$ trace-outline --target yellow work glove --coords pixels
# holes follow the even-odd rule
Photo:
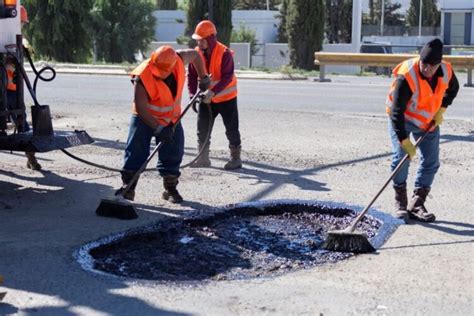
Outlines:
[[[441,107],[436,113],[433,119],[435,122],[435,127],[436,127],[442,124],[444,119],[444,117],[443,116],[446,111],[446,109],[445,107]]]
[[[414,145],[408,137],[401,142],[401,146],[404,151],[408,154],[410,160],[411,160],[415,157],[416,153],[416,149]]]

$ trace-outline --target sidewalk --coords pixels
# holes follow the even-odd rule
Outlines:
[[[48,63],[41,61],[34,64],[38,70],[47,65],[54,68],[57,74],[72,74],[87,75],[89,74],[115,76],[128,76],[130,72],[134,69],[134,65],[121,65],[79,64],[57,63]],[[281,80],[318,81],[317,77],[300,74],[291,74],[274,71],[270,72],[254,70],[234,70],[238,79],[265,80]],[[361,80],[366,84],[378,84],[382,81],[391,80],[391,78],[384,76],[364,73],[363,75],[337,74],[327,73],[328,82],[341,83],[346,83],[351,82],[353,78],[366,78],[366,80]],[[467,73],[457,70],[456,74],[461,85],[467,82]],[[28,72],[32,72],[32,68],[27,63],[24,68]]]

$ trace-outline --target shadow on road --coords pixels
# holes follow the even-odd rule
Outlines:
[[[244,161],[244,168],[237,171],[244,178],[255,179],[256,183],[267,183],[271,185],[257,193],[256,193],[247,200],[250,201],[262,199],[280,186],[284,184],[292,183],[297,186],[302,190],[319,191],[330,191],[330,189],[326,187],[326,184],[315,180],[306,179],[306,176],[313,176],[319,172],[331,168],[379,159],[390,155],[390,153],[385,153],[376,155],[329,164],[301,170],[272,166],[265,164]]]
[[[2,253],[0,257],[0,272],[6,278],[2,286],[7,290],[7,295],[0,307],[0,315],[19,313],[45,315],[75,315],[79,313],[104,313],[133,315],[136,311],[141,315],[187,315],[182,313],[170,311],[155,307],[140,299],[119,293],[120,289],[127,289],[129,285],[118,279],[110,280],[82,270],[72,258],[73,251],[85,242],[103,235],[125,230],[146,222],[128,221],[119,221],[112,219],[95,217],[95,211],[102,193],[108,190],[108,186],[63,177],[57,174],[46,171],[22,174],[0,170],[0,175],[4,176],[0,183],[0,240],[2,240]],[[40,300],[36,301],[38,307],[24,309],[20,306],[15,306],[8,303],[9,289],[16,289],[23,292],[21,304],[27,304],[29,292],[31,296],[44,295],[57,298],[59,302],[58,306],[42,305]],[[7,182],[9,178],[15,179],[16,183]]]
[[[449,242],[437,242],[421,244],[416,244],[399,246],[391,247],[382,247],[376,250],[380,251],[389,250],[408,248],[427,247],[453,245],[469,243],[474,243],[474,239],[470,240],[468,240]]]
[[[16,307],[10,304],[0,302],[0,316],[12,315],[16,315],[19,311],[20,310]]]
[[[470,135],[455,135],[445,134],[440,136],[441,140],[447,140],[443,142],[443,143],[455,141],[453,142],[474,142],[474,134],[471,133]]]
[[[430,223],[420,223],[422,226],[443,232],[449,234],[461,236],[469,236],[474,237],[474,225],[469,223],[456,222],[450,221],[441,220]],[[451,225],[453,227],[447,227]]]

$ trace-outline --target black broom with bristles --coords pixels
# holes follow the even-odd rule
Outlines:
[[[161,141],[153,150],[141,167],[137,170],[132,179],[126,186],[121,188],[115,192],[115,197],[107,199],[102,199],[96,211],[96,215],[106,217],[110,217],[127,220],[138,218],[138,215],[133,204],[124,198],[124,195],[129,191],[140,175],[146,168],[150,161],[163,145]],[[193,104],[194,104],[203,91],[200,91],[195,94],[178,118],[176,124],[180,122],[182,118]]]
[[[364,253],[374,252],[376,250],[370,243],[365,233],[355,231],[357,225],[362,219],[375,201],[387,186],[393,178],[399,171],[403,165],[409,158],[408,154],[406,154],[396,167],[382,187],[377,193],[366,207],[346,229],[337,231],[329,231],[325,242],[323,243],[322,248],[326,250],[343,252]],[[416,142],[413,146],[417,147],[421,141],[425,138],[434,124],[434,122],[431,122],[430,126]]]

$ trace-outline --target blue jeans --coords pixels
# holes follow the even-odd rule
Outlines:
[[[125,153],[123,170],[136,172],[146,160],[150,153],[150,147],[151,139],[154,137],[152,128],[147,125],[136,115],[132,115],[130,123],[129,131]],[[161,176],[171,175],[176,176],[180,176],[179,168],[184,154],[184,132],[181,123],[178,123],[175,128],[174,141],[172,144],[163,144],[163,145],[158,152],[158,157],[157,168]],[[156,137],[155,139],[155,144],[157,144]]]
[[[438,126],[433,132],[429,132],[423,141],[417,146],[417,153],[420,154],[420,164],[417,173],[415,183],[415,188],[423,187],[424,188],[430,188],[433,182],[435,175],[440,167],[439,154],[440,131]],[[389,123],[389,131],[391,139],[393,155],[392,156],[391,170],[393,171],[405,155],[405,151],[401,148],[400,143],[393,129],[390,120]],[[398,185],[405,183],[407,179],[410,162],[408,159],[393,179],[393,184]],[[410,123],[406,122],[405,128],[409,136],[411,133],[416,140],[421,137],[424,132],[423,130]]]

